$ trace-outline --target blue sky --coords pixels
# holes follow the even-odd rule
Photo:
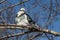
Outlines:
[[[45,21],[47,21],[47,15],[49,15],[47,14],[48,12],[48,11],[41,8],[39,5],[37,6],[33,9],[30,10],[30,11],[27,11],[27,13],[31,16],[33,20],[38,24],[42,26],[45,24]],[[59,24],[60,24],[60,20],[56,20],[57,21],[53,20],[53,23],[52,24],[51,23],[49,28],[51,30],[51,29],[55,31],[60,32],[60,30],[59,29],[60,27],[59,27],[60,25]],[[26,10],[27,10],[32,7],[33,5],[29,4],[35,2],[36,0],[34,1],[33,0],[30,0],[30,3],[28,2],[22,5],[26,5],[22,7],[25,7]],[[40,5],[43,5],[46,4],[46,6],[49,8],[49,5],[50,5],[49,3],[50,3],[50,0],[42,0]],[[19,2],[22,2],[20,0],[9,0],[9,2],[11,2],[12,4],[15,4]],[[21,7],[21,5],[15,7],[17,13]],[[38,19],[36,20],[36,18],[34,17],[34,14],[37,14],[38,15]],[[55,3],[55,0],[53,0],[53,6],[56,6],[56,4],[54,4]],[[60,17],[60,15],[58,16],[57,14],[56,18],[59,18]],[[41,17],[46,17],[45,19],[41,19]],[[57,37],[57,39],[56,40],[59,40],[60,38]],[[39,13],[37,13],[40,10],[40,12]],[[55,9],[55,7],[53,7]],[[52,25],[54,26],[52,27]],[[59,2],[59,0],[58,1]],[[35,18],[35,19],[34,19]],[[37,22],[38,21],[38,22]],[[42,39],[43,40],[43,39]],[[45,39],[44,39],[45,40]],[[47,39],[46,40],[47,40]]]
[[[27,14],[30,15],[31,18],[35,21],[38,25],[43,26],[43,28],[46,28],[44,27],[45,26],[45,24],[48,19],[47,19],[48,18],[48,13],[49,13],[48,9],[45,10],[44,8],[40,7],[44,5],[47,6],[47,8],[49,8],[50,5],[50,0],[41,0],[41,1],[39,1],[39,3],[37,2],[38,5],[37,4],[35,8],[32,8],[34,5],[33,3],[36,2],[37,0],[31,0],[28,2],[25,3],[25,4],[22,5],[19,5],[14,7],[17,15],[17,13],[20,10],[21,7],[24,7],[27,10]],[[53,22],[49,25],[49,30],[54,30],[54,31],[60,32],[60,30],[59,30],[60,28],[59,26],[60,26],[60,15],[55,16],[55,18],[53,18]],[[21,2],[21,0],[8,0],[8,2],[10,2],[11,4],[17,4],[18,2]],[[53,5],[52,4],[54,10],[56,10],[56,7],[55,7],[56,6],[56,3],[55,0],[53,0]],[[49,40],[47,38],[41,38],[41,40]],[[56,37],[55,40],[59,40],[60,39],[60,37]],[[59,10],[58,13],[60,14]],[[59,3],[59,0],[58,0],[58,3]],[[40,40],[40,39],[37,39],[37,40]],[[32,9],[30,9],[31,7]],[[53,13],[52,11],[51,13]],[[18,33],[18,31],[16,31]],[[44,17],[46,17],[44,18]],[[60,4],[59,4],[60,5]],[[30,9],[30,10],[29,9]],[[35,15],[36,14],[36,15]],[[38,18],[37,17],[38,17]]]

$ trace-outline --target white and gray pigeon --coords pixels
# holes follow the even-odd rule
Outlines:
[[[19,12],[17,14],[15,20],[17,25],[28,25],[35,24],[35,23],[31,18],[26,12],[25,8],[21,8]]]

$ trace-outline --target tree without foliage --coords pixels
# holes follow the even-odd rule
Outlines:
[[[58,32],[53,31],[54,29],[53,28],[55,28],[56,26],[54,26],[56,22],[57,23],[60,20],[58,16],[60,16],[60,14],[59,14],[60,12],[59,11],[60,11],[60,5],[59,2],[58,2],[59,0],[55,0],[53,1],[53,0],[46,0],[46,1],[44,1],[44,3],[43,3],[43,0],[34,0],[34,1],[33,0],[25,0],[25,1],[24,0],[20,0],[20,2],[19,3],[13,4],[11,2],[9,2],[9,0],[4,0],[0,2],[0,23],[1,25],[0,25],[0,28],[4,28],[4,29],[0,29],[0,35],[1,36],[0,39],[5,40],[6,39],[6,40],[11,40],[12,39],[12,40],[18,40],[18,39],[21,39],[24,40],[25,39],[25,40],[34,40],[37,39],[38,40],[38,38],[41,38],[41,37],[44,38],[45,37],[46,38],[47,37],[48,40],[54,40],[56,36],[60,36],[60,33]],[[35,26],[34,25],[31,25],[31,26],[26,26],[26,28],[22,24],[23,28],[22,29],[20,27],[16,27],[21,25],[15,25],[15,20],[14,19],[16,15],[17,12],[16,12],[18,10],[19,11],[20,8],[23,7],[26,8],[28,15],[30,15],[33,21],[34,20],[35,23],[37,23],[39,26],[38,28],[35,28]],[[17,6],[19,9],[15,9]],[[24,39],[23,37],[25,37]],[[8,29],[5,28],[8,28]],[[17,33],[18,30],[18,33]],[[24,35],[24,36],[21,36]],[[10,38],[10,39],[7,39]],[[36,19],[38,19],[36,20]],[[55,21],[57,21],[55,22]],[[14,28],[12,29],[12,28]],[[9,30],[7,31],[7,30]],[[12,25],[11,25],[12,24]],[[16,34],[17,33],[17,34]],[[27,34],[27,35],[26,34]],[[14,37],[14,38],[13,38]],[[39,39],[40,40],[40,39]]]

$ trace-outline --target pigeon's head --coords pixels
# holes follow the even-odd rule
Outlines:
[[[17,14],[18,17],[22,14],[26,13],[25,12],[25,8],[21,8],[19,12]]]
[[[25,11],[25,8],[22,8],[19,10],[24,11]]]

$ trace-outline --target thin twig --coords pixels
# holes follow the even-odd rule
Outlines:
[[[1,9],[0,12],[1,12],[8,9],[16,6],[22,4],[26,2],[28,2],[28,0],[27,1],[21,2],[20,2],[17,4],[12,5],[6,8]]]
[[[26,34],[31,33],[31,31],[26,31],[28,32],[23,32],[16,34],[9,35],[1,37],[0,38],[1,39],[8,38],[12,37],[19,36]]]

